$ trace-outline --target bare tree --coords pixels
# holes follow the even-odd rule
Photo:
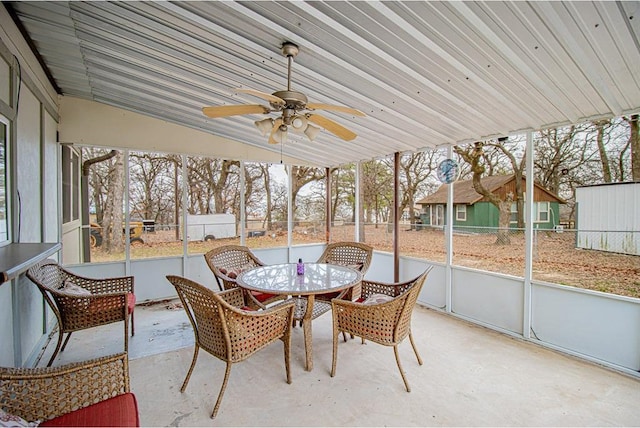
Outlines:
[[[464,147],[456,146],[454,149],[456,153],[462,157],[471,167],[473,174],[473,186],[476,192],[484,197],[499,210],[498,224],[498,228],[496,244],[503,245],[510,244],[509,227],[511,205],[514,199],[506,194],[504,200],[498,195],[491,192],[482,185],[481,179],[486,170],[483,160],[485,143],[481,142],[477,142],[470,146]]]
[[[331,211],[330,216],[332,222],[334,222],[340,213],[340,217],[345,217],[348,213],[350,221],[355,222],[355,164],[348,164],[340,167],[331,169],[330,173],[332,177],[331,183],[332,191]]]
[[[306,185],[313,182],[319,182],[325,178],[325,173],[323,169],[315,167],[299,166],[291,166],[292,186],[291,193],[293,208],[293,214],[295,219],[298,206],[296,202],[300,190]]]
[[[377,228],[379,223],[384,222],[388,219],[393,197],[393,173],[386,162],[378,160],[374,160],[362,163],[362,176],[363,208],[365,211],[365,222],[370,223],[375,222]]]
[[[509,161],[511,168],[514,173],[515,187],[516,192],[515,197],[517,212],[517,228],[521,229],[525,227],[524,216],[524,193],[523,183],[526,160],[526,154],[519,149],[518,145],[522,141],[509,145],[509,138],[505,137],[497,139],[497,142],[487,142],[486,145],[497,148]],[[519,160],[517,159],[516,154],[520,151],[521,155]]]
[[[596,129],[597,134],[596,141],[603,175],[603,179],[605,183],[612,183],[612,178],[611,171],[607,151],[605,145],[605,128],[610,126],[611,124],[610,120],[602,120],[598,121],[594,121],[593,124]]]
[[[114,158],[109,171],[106,201],[103,220],[103,245],[106,252],[110,253],[123,251],[124,246],[123,233],[123,209],[124,187],[124,171],[123,154],[119,150]]]
[[[629,144],[631,148],[631,176],[633,181],[640,181],[640,128],[638,124],[638,115],[636,114],[629,117],[629,119],[625,118],[630,128],[629,140]]]

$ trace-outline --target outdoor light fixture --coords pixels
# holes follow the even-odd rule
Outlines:
[[[304,129],[304,134],[308,137],[310,141],[314,141],[314,140],[318,134],[320,132],[321,128],[308,124],[305,130]]]
[[[288,112],[283,115],[281,119],[276,119],[268,118],[253,122],[258,130],[265,136],[270,135],[269,140],[270,143],[283,143],[287,141],[289,129],[298,134],[304,134],[310,141],[314,141],[316,137],[322,128],[310,124],[308,118],[303,114],[292,114]]]
[[[273,127],[273,119],[269,118],[254,122],[259,131],[261,132],[263,136],[265,136],[269,133],[270,133]]]

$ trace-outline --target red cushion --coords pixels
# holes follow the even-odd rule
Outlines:
[[[39,426],[98,427],[139,427],[140,425],[136,397],[131,393],[126,393],[55,418],[41,423]]]
[[[131,314],[134,310],[135,305],[136,301],[136,297],[135,294],[131,293],[128,293],[128,300],[127,298],[128,304],[128,313]]]
[[[355,301],[356,303],[360,303],[364,302],[365,299],[361,297],[356,300]]]
[[[276,296],[276,295],[259,292],[253,291],[251,291],[252,296],[253,296],[261,303]]]

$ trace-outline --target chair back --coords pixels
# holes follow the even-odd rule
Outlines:
[[[28,269],[26,275],[38,288],[58,319],[61,323],[67,320],[66,311],[60,311],[67,304],[73,305],[75,302],[71,299],[57,294],[64,285],[69,276],[67,271],[62,268],[58,263],[51,259],[47,259]],[[86,302],[78,302],[83,305],[83,309],[86,308]]]
[[[228,349],[225,332],[226,328],[223,307],[230,305],[211,290],[191,280],[178,276],[170,275],[166,277],[175,288],[192,325],[197,345],[221,359],[226,360],[228,356]],[[240,304],[242,304],[242,294],[240,293]]]
[[[43,291],[57,291],[63,287],[65,281],[68,277],[67,272],[55,261],[47,259],[28,269],[26,276]]]
[[[323,253],[320,257],[317,262],[348,266],[358,270],[364,275],[367,271],[371,262],[373,251],[372,247],[362,243],[354,242],[337,242],[328,244]]]
[[[401,306],[401,310],[397,314],[397,318],[395,323],[394,338],[394,342],[399,342],[405,338],[410,333],[412,313],[427,276],[432,268],[431,266],[420,275],[414,279],[400,284],[396,284],[396,289],[400,295],[393,300],[404,300],[404,304]]]
[[[213,249],[204,254],[205,261],[216,278],[220,290],[233,288],[237,287],[236,279],[239,274],[248,269],[265,265],[246,246],[234,245],[228,245],[219,247]]]

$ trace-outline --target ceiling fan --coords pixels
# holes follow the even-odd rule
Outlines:
[[[270,94],[249,88],[238,88],[236,91],[252,95],[263,99],[269,102],[269,106],[257,104],[239,105],[232,105],[205,107],[202,110],[205,115],[211,118],[218,118],[238,115],[253,114],[269,114],[275,112],[281,113],[279,117],[260,120],[255,122],[256,127],[265,135],[269,134],[269,143],[274,144],[286,142],[289,127],[295,132],[304,133],[312,142],[322,127],[347,142],[355,139],[357,135],[353,131],[326,117],[313,112],[317,110],[333,111],[351,114],[358,116],[366,116],[361,111],[345,106],[316,103],[309,103],[305,94],[291,90],[291,71],[293,60],[299,52],[298,46],[290,42],[285,42],[281,48],[282,55],[288,58],[287,89]],[[320,127],[315,127],[312,123]]]

